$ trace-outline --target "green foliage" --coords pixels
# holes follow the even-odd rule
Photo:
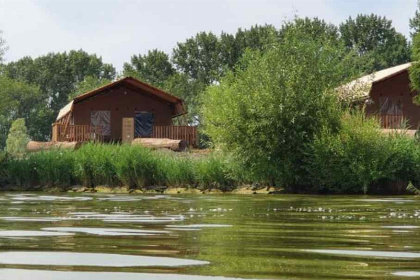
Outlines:
[[[170,61],[169,60],[169,56],[165,53],[156,49],[152,50],[153,51],[148,51],[147,55],[132,55],[130,63],[125,63],[123,72],[124,76],[132,76],[136,77],[145,82],[153,85],[158,87],[162,87],[167,79],[173,75],[175,71]]]
[[[289,186],[300,182],[303,155],[306,145],[311,142],[321,126],[337,127],[340,114],[335,97],[327,89],[336,87],[346,74],[345,54],[334,46],[311,39],[303,33],[294,33],[293,36],[286,36],[280,44],[263,54],[256,52],[249,52],[242,63],[244,70],[237,70],[236,74],[231,73],[217,86],[211,87],[204,98],[203,114],[206,131],[218,145],[228,153],[234,154],[243,165],[246,171],[252,173],[255,179]]]
[[[89,143],[74,151],[67,151],[53,150],[30,154],[23,158],[17,159],[13,158],[0,161],[0,167],[6,177],[9,184],[23,187],[44,186],[68,187],[72,184],[80,184],[91,187],[103,185],[114,186],[127,186],[140,189],[147,186],[164,185],[172,187],[189,186],[204,188],[214,188],[227,189],[233,182],[227,173],[228,169],[220,155],[214,155],[207,157],[194,157],[186,155],[170,154],[151,150],[137,146]]]
[[[169,92],[181,98],[186,102],[188,111],[187,114],[187,123],[200,124],[200,119],[201,95],[206,89],[206,85],[197,80],[191,79],[185,74],[175,73],[164,84],[163,88]],[[180,124],[184,124],[184,116],[181,116],[178,120]]]
[[[420,63],[419,65],[420,57],[420,33],[418,33],[418,34],[414,36],[412,46],[412,55],[413,65],[410,67],[409,72],[410,77],[411,85],[412,88],[418,91],[420,91]],[[415,100],[418,104],[420,101],[418,95],[415,96]]]
[[[71,100],[75,97],[79,95],[83,94],[98,88],[108,84],[112,82],[112,80],[105,78],[100,78],[93,76],[86,76],[84,80],[80,82],[75,86],[75,90],[71,93],[69,95],[69,100]]]
[[[43,118],[35,125],[38,132],[34,140],[47,140],[51,132],[51,124],[55,119],[59,111],[68,101],[70,93],[75,92],[79,83],[85,80],[85,77],[91,76],[100,79],[108,79],[112,80],[115,76],[115,68],[109,64],[103,63],[101,58],[87,53],[82,50],[75,51],[73,50],[69,52],[59,53],[52,53],[32,59],[31,57],[25,57],[17,61],[6,64],[2,69],[4,75],[12,79],[21,81],[39,87],[42,98],[36,103],[39,113]],[[6,115],[0,109],[0,116]]]
[[[12,122],[19,118],[24,118],[29,129],[28,133],[32,137],[37,137],[39,127],[37,126],[38,122],[42,122],[43,112],[40,108],[40,102],[42,102],[42,97],[37,87],[26,84],[22,82],[5,77],[0,75],[0,98],[3,102],[0,102],[0,148],[2,149],[5,147],[6,137],[9,132]]]
[[[241,59],[246,50],[250,50],[259,51],[263,52],[279,42],[279,32],[273,25],[269,25],[255,25],[248,29],[243,29],[239,28],[235,34],[236,35],[232,35],[230,40],[227,40],[226,36],[221,36],[222,51],[221,54],[223,60],[228,69],[234,70],[237,64]]]
[[[212,33],[200,32],[194,37],[188,39],[182,43],[177,43],[177,47],[173,51],[173,61],[179,71],[186,74],[190,77],[198,80],[206,84],[210,84],[219,79],[221,75],[220,70],[222,67],[222,63],[220,55],[220,42],[217,36]]]
[[[117,146],[111,145],[98,145],[90,143],[83,146],[78,150],[72,154],[73,169],[73,175],[75,179],[83,185],[87,186],[108,185],[114,185],[118,184],[118,180],[116,177],[116,172],[114,164],[112,163],[118,150]]]
[[[407,186],[407,190],[412,193],[416,195],[420,195],[420,190],[413,185],[411,181],[410,181],[408,185]]]
[[[3,39],[1,35],[2,35],[2,31],[0,29],[0,63],[3,62],[3,57],[7,49],[6,45],[6,41]]]
[[[27,133],[27,129],[25,125],[25,120],[21,118],[19,118],[12,122],[12,123],[8,136],[6,143],[6,150],[9,155],[16,157],[21,157],[25,154],[26,148],[26,146],[29,141],[29,137]]]
[[[340,130],[335,132],[324,128],[311,144],[306,163],[308,174],[313,191],[331,193],[355,193],[368,192],[370,187],[376,183],[393,181],[418,180],[419,148],[415,140],[400,134],[386,135],[381,132],[377,119],[367,119],[363,113],[353,113],[345,114],[342,119]]]
[[[345,46],[350,50],[356,50],[358,54],[364,58],[365,63],[363,71],[368,73],[404,63],[410,61],[410,48],[406,38],[402,34],[398,33],[392,25],[392,21],[376,15],[372,14],[370,15],[359,15],[354,19],[350,18],[340,25],[341,38]]]
[[[335,25],[328,23],[321,19],[317,18],[310,18],[306,17],[304,18],[295,18],[293,21],[285,22],[280,30],[280,36],[284,37],[294,32],[299,32],[307,35],[314,40],[327,41],[332,44],[340,44],[340,34],[338,29]]]
[[[412,38],[413,38],[419,33],[420,29],[420,1],[417,1],[417,4],[418,8],[415,12],[415,13],[414,17],[409,20],[409,24],[411,31],[410,33]]]

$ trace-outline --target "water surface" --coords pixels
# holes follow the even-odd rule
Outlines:
[[[2,193],[0,197],[0,279],[30,279],[35,280],[54,279],[103,280],[120,279],[181,280],[283,279],[412,279],[420,276],[420,200],[415,197],[323,196],[293,195],[270,196],[262,195],[239,196],[231,195],[179,196],[79,194],[52,195],[48,194]]]

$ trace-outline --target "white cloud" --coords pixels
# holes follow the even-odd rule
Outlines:
[[[285,19],[291,19],[296,12],[301,16],[320,17],[337,24],[351,15],[374,12],[392,18],[398,31],[408,34],[408,19],[415,12],[416,0],[373,0],[369,1],[307,0],[288,1],[284,0],[179,0],[175,1],[167,0],[92,0],[88,1],[76,0],[40,0],[36,1],[24,0],[0,0],[0,28],[10,48],[6,55],[7,61],[13,61],[26,55],[37,56],[53,51],[57,52],[82,48],[87,51],[102,56],[104,61],[113,63],[118,69],[134,54],[147,52],[147,50],[155,48],[170,52],[176,43],[194,35],[200,31],[212,31],[218,34],[222,31],[233,32],[240,27],[247,28],[255,24],[273,24],[279,27]],[[363,7],[356,4],[365,3]]]

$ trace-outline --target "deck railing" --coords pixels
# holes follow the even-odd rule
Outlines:
[[[54,123],[52,129],[52,141],[60,142],[69,141],[87,142],[90,141],[104,141],[104,137],[101,132],[101,128],[93,126],[85,125],[67,125],[59,123]],[[180,140],[184,140],[188,146],[198,146],[197,126],[154,126],[151,138],[166,138]]]
[[[382,128],[389,129],[395,129],[402,128],[404,125],[404,119],[403,115],[379,115],[381,126]]]
[[[194,146],[194,147],[198,146],[198,142],[197,127],[195,126],[154,126],[153,129],[152,138],[166,138],[186,141],[187,145],[190,146]]]
[[[67,125],[58,123],[54,123],[52,130],[52,140],[59,142],[69,141],[70,142],[75,141],[79,142],[98,141],[103,141],[103,136],[101,132],[101,128],[99,127],[87,125]]]

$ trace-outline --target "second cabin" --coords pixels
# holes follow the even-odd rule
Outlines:
[[[173,119],[186,114],[186,108],[183,100],[159,89],[131,77],[126,77],[76,97],[69,103],[61,109],[53,126],[52,140],[57,142],[68,141],[77,141],[82,142],[94,140],[99,141],[131,142],[134,138],[165,138],[183,140],[189,145],[196,146],[197,142],[197,130],[195,126],[173,126]]]

